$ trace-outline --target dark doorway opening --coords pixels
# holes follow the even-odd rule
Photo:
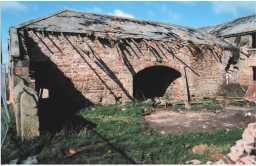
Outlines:
[[[169,67],[165,66],[152,66],[138,72],[133,78],[133,90],[134,98],[138,100],[144,100],[148,98],[160,97],[164,96],[165,93],[169,85],[178,78],[181,77],[181,73],[178,71]]]
[[[252,35],[252,48],[256,48],[256,33],[255,33],[253,34]]]

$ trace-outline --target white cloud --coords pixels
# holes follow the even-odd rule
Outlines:
[[[212,2],[212,7],[213,11],[217,14],[231,14],[233,16],[238,16],[240,11],[246,11],[251,12],[255,14],[256,14],[256,2],[252,2],[252,1],[250,2]]]
[[[11,1],[1,1],[0,4],[0,8],[3,10],[10,10],[23,11],[27,9],[27,7],[23,4],[21,2]]]
[[[92,12],[92,13],[105,14],[111,15],[119,17],[133,18],[135,17],[131,14],[125,12],[119,9],[115,9],[115,10],[111,12],[107,12],[101,8],[97,7],[92,7],[94,8],[86,8],[85,11]]]
[[[120,17],[133,18],[135,17],[131,14],[130,14],[118,9],[115,10],[111,13],[108,14]]]

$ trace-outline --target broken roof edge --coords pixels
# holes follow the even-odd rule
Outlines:
[[[82,14],[89,14],[98,16],[102,16],[107,17],[111,19],[112,18],[116,18],[129,21],[133,21],[139,23],[147,23],[152,25],[152,24],[156,26],[163,26],[167,27],[170,26],[174,26],[182,28],[191,29],[195,29],[196,31],[196,28],[192,28],[192,27],[175,24],[159,22],[155,21],[147,20],[138,19],[125,17],[117,16],[106,14],[100,14],[92,12],[83,11],[75,9],[65,8],[65,9],[57,11],[53,13],[48,14],[47,16],[43,16],[38,18],[29,20],[19,24],[16,26],[14,27],[18,29],[19,29],[35,23],[55,16],[62,13],[67,12],[74,12]]]
[[[66,12],[73,12],[81,14],[88,14],[98,16],[103,16],[110,19],[119,19],[121,20],[135,22],[139,24],[143,24],[145,23],[150,24],[153,26],[158,26],[166,28],[168,28],[171,26],[173,26],[179,28],[190,30],[195,30],[199,32],[204,33],[210,34],[210,33],[197,29],[185,26],[180,25],[163,23],[157,22],[152,21],[142,20],[131,18],[121,17],[104,14],[99,14],[90,12],[82,11],[71,9],[66,8],[50,14],[49,14],[46,16],[35,19],[29,20],[14,27],[18,29],[24,29],[29,28],[27,27],[36,23],[50,18]],[[225,49],[233,49],[237,47],[227,42],[226,41],[215,38],[218,40],[219,40],[216,44]],[[134,37],[135,39],[135,36],[140,37],[147,39],[147,36],[140,34],[142,35],[134,34],[128,34],[129,37]],[[72,33],[79,33],[81,32],[71,31],[57,31],[55,32]],[[44,29],[41,29],[37,27],[38,28],[32,28],[32,29],[40,31],[48,31]],[[163,40],[165,39],[161,38],[156,39],[156,38],[152,40]],[[205,45],[210,45],[206,43],[205,43]],[[98,32],[96,31],[90,31],[93,32]],[[213,35],[212,35],[213,37],[215,36]]]

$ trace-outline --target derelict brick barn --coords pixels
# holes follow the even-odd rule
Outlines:
[[[13,70],[13,93],[16,112],[17,130],[19,135],[27,137],[38,135],[36,128],[50,128],[50,122],[62,121],[82,108],[94,104],[113,104],[117,102],[125,102],[157,97],[162,97],[172,101],[182,100],[186,101],[199,98],[215,96],[226,79],[225,75],[232,63],[228,60],[236,55],[237,49],[230,44],[202,31],[175,25],[170,25],[138,20],[106,16],[66,10],[56,14],[22,24],[10,30],[10,54]],[[27,127],[31,121],[24,121],[23,111],[28,110],[38,110],[40,122],[45,118],[49,122],[34,126],[34,130]],[[36,114],[30,113],[31,119],[35,119]],[[33,102],[32,106],[27,104],[26,100]]]

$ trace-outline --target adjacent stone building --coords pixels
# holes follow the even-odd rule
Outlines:
[[[12,69],[13,94],[18,127],[21,122],[20,117],[27,112],[31,116],[30,111],[21,107],[26,102],[33,99],[39,114],[40,129],[46,128],[51,129],[52,123],[62,122],[80,109],[95,104],[113,104],[119,102],[126,102],[158,97],[163,97],[167,100],[174,101],[184,101],[188,102],[195,99],[215,96],[218,92],[221,85],[226,82],[226,73],[237,64],[231,60],[240,53],[236,47],[208,33],[202,31],[180,26],[116,17],[65,10],[52,15],[27,22],[10,29],[10,37],[9,50]],[[27,96],[20,97],[24,92]]]
[[[250,16],[242,17],[229,22],[214,26],[203,28],[202,29],[221,38],[230,43],[240,48],[239,58],[235,59],[236,63],[227,75],[231,82],[239,84],[247,89],[248,89],[245,97],[250,100],[256,100],[256,15],[252,15]]]

